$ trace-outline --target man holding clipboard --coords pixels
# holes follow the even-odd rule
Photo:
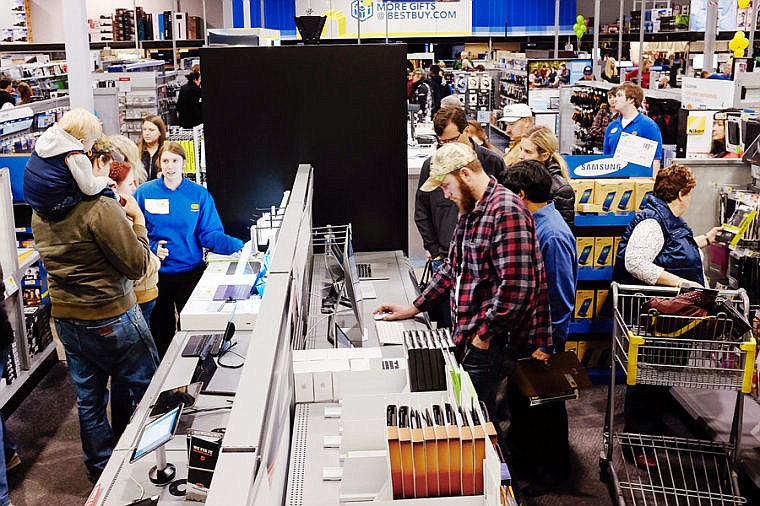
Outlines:
[[[626,81],[618,87],[614,108],[620,115],[610,123],[606,130],[604,140],[604,154],[634,164],[653,167],[653,177],[661,167],[662,155],[662,135],[658,126],[652,119],[639,112],[644,96],[643,89],[637,85]]]

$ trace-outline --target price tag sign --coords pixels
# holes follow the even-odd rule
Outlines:
[[[14,294],[18,290],[18,286],[13,276],[9,276],[4,280],[5,286],[5,291],[4,298]]]
[[[657,141],[649,139],[623,132],[617,145],[613,158],[645,167],[651,167],[657,150]]]

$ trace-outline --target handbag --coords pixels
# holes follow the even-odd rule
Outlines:
[[[423,272],[420,278],[418,285],[419,285],[420,291],[424,291],[427,287],[430,282],[433,273],[432,260],[428,259],[424,267]]]

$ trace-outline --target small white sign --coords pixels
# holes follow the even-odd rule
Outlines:
[[[654,140],[649,139],[636,135],[632,135],[624,131],[620,137],[613,158],[645,167],[651,167],[657,150],[658,142]]]
[[[684,77],[682,81],[682,95],[681,99],[682,107],[688,109],[721,109],[733,107],[734,97],[734,82],[720,79],[708,79]]]

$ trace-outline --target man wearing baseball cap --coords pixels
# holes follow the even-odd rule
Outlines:
[[[502,117],[498,120],[504,123],[506,132],[510,139],[510,147],[504,156],[504,161],[507,167],[508,167],[520,161],[520,139],[535,125],[535,115],[530,107],[526,104],[512,104],[504,107]]]
[[[595,79],[593,73],[593,68],[590,66],[585,66],[583,70],[583,77],[579,80],[584,81],[591,81]]]
[[[406,319],[435,306],[449,289],[458,359],[469,374],[479,398],[485,402],[491,416],[496,422],[495,397],[500,380],[513,370],[518,358],[531,357],[546,361],[550,356],[541,350],[541,346],[551,346],[551,322],[545,271],[531,214],[521,199],[501,185],[484,171],[474,151],[466,144],[451,142],[438,149],[432,157],[430,176],[420,189],[431,192],[440,186],[446,197],[457,204],[460,214],[448,255],[424,291],[411,305],[385,304],[375,310],[376,314],[385,313],[385,320]],[[508,399],[509,403],[520,400]]]

